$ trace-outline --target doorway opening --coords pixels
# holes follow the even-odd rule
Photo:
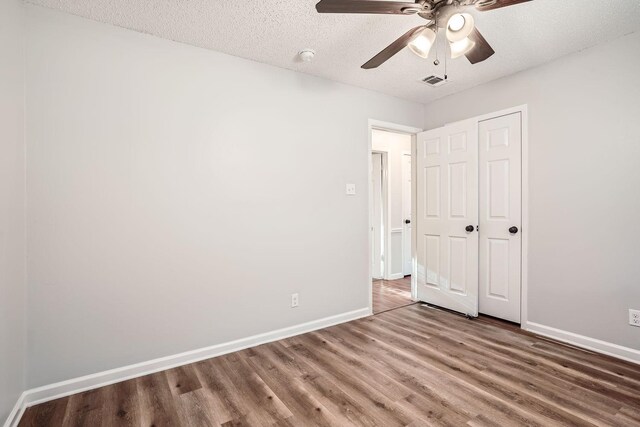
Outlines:
[[[408,305],[414,303],[412,288],[414,241],[412,223],[414,205],[413,200],[414,191],[412,185],[413,179],[412,158],[415,130],[392,126],[372,126],[370,136],[371,140],[370,153],[370,243],[371,255],[370,275],[372,282],[371,307],[374,314]]]

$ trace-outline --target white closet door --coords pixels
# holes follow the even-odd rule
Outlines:
[[[477,164],[478,132],[477,121],[472,120],[417,134],[417,227],[418,299],[433,304],[473,316],[478,315],[478,235],[476,228],[478,221],[478,187]]]
[[[521,307],[521,148],[521,112],[479,122],[479,182],[480,218],[479,231],[480,245],[479,308],[481,313],[520,323]]]

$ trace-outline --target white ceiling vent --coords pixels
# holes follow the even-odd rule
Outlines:
[[[441,86],[447,83],[448,81],[447,79],[433,75],[426,77],[421,80],[423,83],[432,87],[436,87]]]

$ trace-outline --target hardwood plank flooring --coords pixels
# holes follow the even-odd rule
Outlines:
[[[373,313],[375,314],[409,305],[414,303],[411,299],[411,277],[409,276],[399,279],[390,281],[384,280],[373,280]]]
[[[414,304],[358,320],[59,399],[29,408],[19,423],[23,426],[333,426],[640,426],[640,366],[566,345],[522,331],[514,326],[487,318],[470,320],[448,312]]]

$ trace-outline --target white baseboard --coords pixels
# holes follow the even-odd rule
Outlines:
[[[188,364],[278,340],[365,317],[371,315],[371,311],[368,307],[285,328],[237,340],[143,362],[56,383],[28,390],[23,393],[18,403],[5,423],[4,427],[16,427],[25,409],[30,406],[134,378]]]
[[[5,422],[3,427],[17,427],[22,416],[26,408],[25,400],[26,396],[26,392],[23,392],[20,396],[17,401]]]
[[[550,338],[580,347],[585,349],[604,354],[634,363],[640,364],[640,350],[633,349],[608,342],[547,326],[532,322],[527,322],[522,329]]]
[[[386,278],[383,280],[396,280],[404,278],[404,273],[394,273],[396,274],[391,274]]]

